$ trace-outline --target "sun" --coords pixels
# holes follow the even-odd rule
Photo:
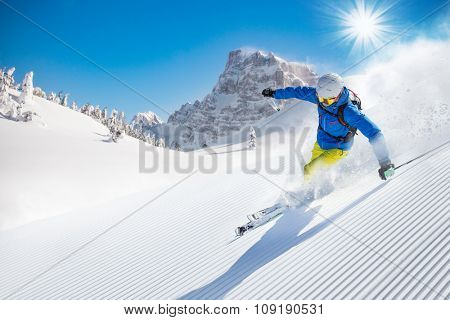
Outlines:
[[[352,52],[358,51],[363,54],[372,49],[382,44],[386,39],[388,34],[392,34],[392,26],[388,24],[389,19],[388,17],[393,5],[394,1],[392,1],[390,6],[385,5],[380,1],[356,0],[358,1],[352,1],[349,7],[332,7],[330,13],[333,19],[338,21],[337,26],[337,41],[340,43],[350,45]]]
[[[374,9],[374,7],[369,7],[365,1],[359,1],[344,17],[343,26],[344,26],[343,30],[344,36],[354,40],[358,47],[366,48],[370,45],[373,45],[381,39],[381,31],[383,27],[383,22],[381,12]]]
[[[351,31],[356,37],[369,39],[377,35],[377,28],[378,24],[376,20],[373,16],[368,15],[363,12],[350,21],[351,27]]]

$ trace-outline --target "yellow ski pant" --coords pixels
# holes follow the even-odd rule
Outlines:
[[[335,164],[342,159],[343,159],[348,155],[348,151],[346,151],[339,149],[331,149],[325,150],[320,147],[317,142],[316,142],[312,151],[312,156],[310,162],[304,166],[304,176],[307,181],[320,169],[325,168],[331,166]]]

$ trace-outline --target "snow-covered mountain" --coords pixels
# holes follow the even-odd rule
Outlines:
[[[312,85],[316,83],[317,76],[308,65],[302,63],[285,61],[271,53],[239,49],[230,52],[225,68],[213,90],[202,100],[184,104],[168,118],[168,123],[159,127],[159,135],[163,135],[170,145],[175,141],[179,143],[182,148],[199,148],[205,143],[209,145],[217,143],[219,138],[228,135],[271,115],[276,112],[276,106],[283,108],[286,102],[275,102],[262,96],[261,91],[268,87],[281,87],[293,85]]]
[[[149,111],[145,112],[138,113],[133,117],[131,122],[130,123],[131,127],[134,129],[140,129],[146,131],[151,131],[155,126],[163,124],[163,122],[154,112]]]

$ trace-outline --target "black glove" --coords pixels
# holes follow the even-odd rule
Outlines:
[[[390,162],[390,160],[387,161],[383,163],[380,163],[380,168],[378,171],[379,175],[382,180],[386,180],[395,174],[395,165]]]
[[[262,91],[262,95],[265,97],[273,97],[273,96],[275,92],[276,91],[270,88],[267,88]]]

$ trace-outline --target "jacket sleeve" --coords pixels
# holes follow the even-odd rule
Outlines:
[[[390,161],[389,151],[388,151],[384,137],[379,127],[356,108],[354,106],[350,106],[344,109],[344,118],[347,123],[351,126],[357,128],[362,134],[368,138],[370,143],[372,146],[375,155],[380,165],[389,161]]]
[[[316,93],[316,89],[313,87],[300,86],[296,87],[288,87],[280,89],[275,90],[274,97],[276,99],[284,99],[295,98],[303,100],[314,103],[318,103]]]

